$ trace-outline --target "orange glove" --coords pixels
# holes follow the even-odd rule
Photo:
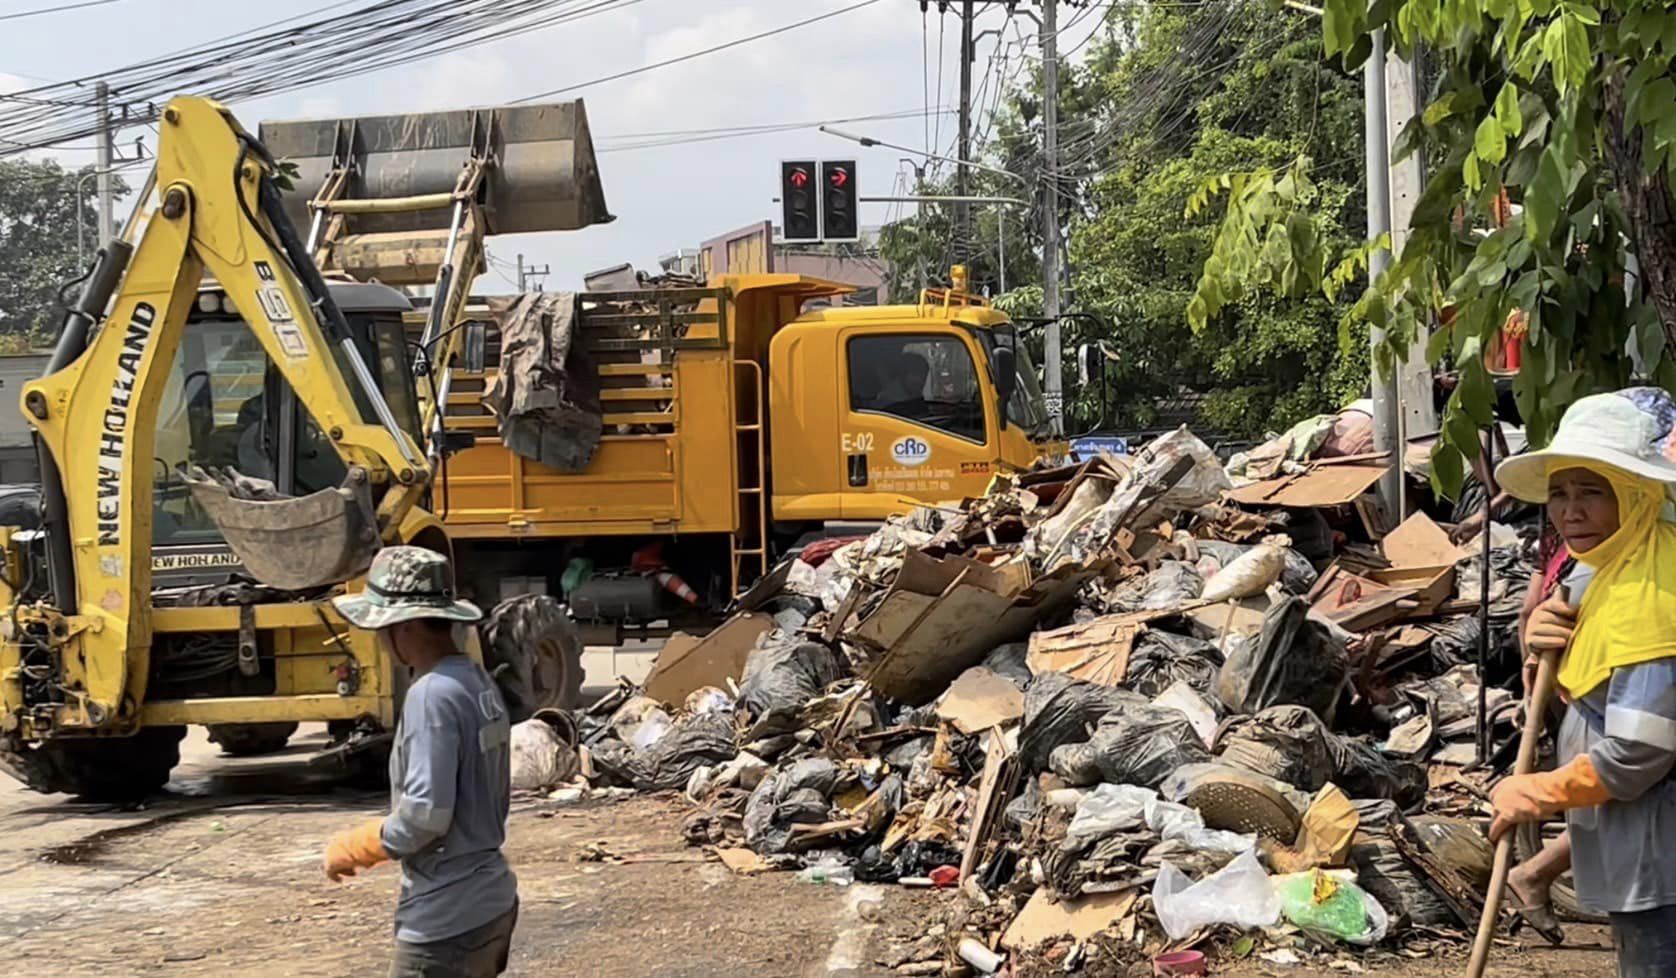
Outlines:
[[[325,874],[332,882],[339,882],[345,877],[354,876],[358,869],[371,868],[386,862],[391,858],[384,848],[381,839],[382,820],[374,819],[350,830],[339,833],[330,840],[326,849],[323,862]]]
[[[1599,805],[1612,800],[1588,754],[1580,754],[1566,765],[1553,771],[1509,776],[1497,784],[1490,794],[1495,815],[1488,834],[1493,842],[1518,824],[1536,822],[1569,809]]]

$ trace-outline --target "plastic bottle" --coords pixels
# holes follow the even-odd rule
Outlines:
[[[808,883],[841,886],[847,886],[854,882],[854,875],[853,868],[849,866],[832,866],[819,865],[806,868],[799,872],[797,877],[800,881]]]

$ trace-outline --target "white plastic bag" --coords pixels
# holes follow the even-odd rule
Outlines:
[[[1247,851],[1219,871],[1194,884],[1168,861],[1162,865],[1152,893],[1155,911],[1166,934],[1173,940],[1183,940],[1200,927],[1216,924],[1228,924],[1244,928],[1260,928],[1274,925],[1280,918],[1281,902],[1254,851]]]
[[[1148,789],[1131,785],[1100,784],[1081,799],[1076,806],[1076,813],[1067,830],[1067,836],[1102,836],[1113,832],[1136,828],[1144,823],[1146,804],[1157,800],[1156,793]]]
[[[1241,599],[1261,594],[1270,586],[1279,580],[1286,567],[1286,548],[1291,542],[1283,536],[1269,539],[1241,555],[1207,580],[1201,599],[1210,603]]]
[[[512,790],[547,790],[576,776],[579,764],[576,751],[566,743],[552,725],[540,718],[533,718],[512,726],[510,737],[510,776]]]
[[[1243,853],[1254,848],[1256,837],[1206,828],[1201,815],[1192,808],[1160,799],[1156,792],[1138,785],[1100,784],[1083,797],[1067,830],[1067,836],[1098,836],[1139,827],[1144,824],[1167,841],[1178,841],[1197,851]]]

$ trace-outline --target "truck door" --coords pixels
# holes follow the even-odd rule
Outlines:
[[[842,516],[847,519],[880,519],[904,509],[910,502],[941,503],[981,494],[990,479],[995,419],[978,372],[971,338],[959,331],[872,332],[861,328],[846,331],[841,339],[841,449]]]

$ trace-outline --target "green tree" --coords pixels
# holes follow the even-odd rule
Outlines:
[[[1061,157],[1052,202],[1068,232],[1066,262],[1071,274],[1063,308],[1083,315],[1063,323],[1066,377],[1075,377],[1069,358],[1079,343],[1101,341],[1116,359],[1108,363],[1108,406],[1097,384],[1067,390],[1067,427],[1074,432],[1103,421],[1123,427],[1147,427],[1159,420],[1159,408],[1184,394],[1204,398],[1199,421],[1235,436],[1254,436],[1338,406],[1366,388],[1366,352],[1341,349],[1336,338],[1344,306],[1320,295],[1302,305],[1256,294],[1232,300],[1224,315],[1191,329],[1181,316],[1218,233],[1209,215],[1184,221],[1183,210],[1208,174],[1278,165],[1304,154],[1331,162],[1319,176],[1324,236],[1334,248],[1353,247],[1365,222],[1359,191],[1362,127],[1360,81],[1324,61],[1318,28],[1309,16],[1246,4],[1214,2],[1201,5],[1113,6],[1099,35],[1060,74]],[[1040,78],[1033,75],[1006,97],[981,160],[1041,183]],[[1040,315],[1039,259],[1042,195],[1037,191],[1030,211],[1008,210],[1008,290],[998,304],[1017,317]],[[890,226],[882,246],[909,296],[919,262],[936,269],[949,246],[949,215],[929,208],[923,220]],[[1009,195],[1025,192],[1016,181],[981,173],[976,192]],[[974,283],[993,282],[993,250],[974,262]],[[984,216],[979,210],[980,240],[994,241]]]
[[[1109,105],[1140,107],[1118,117],[1110,147],[1095,157],[1086,213],[1074,221],[1071,254],[1077,307],[1102,314],[1110,326],[1116,385],[1123,393],[1115,420],[1122,426],[1147,426],[1155,420],[1156,406],[1183,391],[1203,392],[1203,423],[1229,434],[1255,437],[1316,413],[1334,410],[1366,388],[1366,353],[1340,346],[1336,338],[1343,309],[1320,294],[1305,302],[1286,302],[1261,294],[1231,295],[1218,319],[1189,324],[1181,317],[1218,232],[1209,217],[1183,218],[1184,208],[1207,174],[1257,168],[1307,155],[1327,162],[1318,172],[1317,233],[1335,247],[1353,246],[1365,221],[1358,179],[1362,153],[1359,80],[1324,62],[1316,27],[1306,16],[1249,5],[1209,4],[1197,7],[1157,7],[1133,14],[1094,61],[1105,68],[1096,85]]]
[[[1627,384],[1638,371],[1670,389],[1676,377],[1676,215],[1669,184],[1676,161],[1676,9],[1654,0],[1498,0],[1439,4],[1415,0],[1326,0],[1322,28],[1326,53],[1354,68],[1369,56],[1375,31],[1383,30],[1399,54],[1428,59],[1438,80],[1421,112],[1407,120],[1394,155],[1423,152],[1430,169],[1401,252],[1354,306],[1345,324],[1385,329],[1380,369],[1388,369],[1395,352],[1424,339],[1430,360],[1459,369],[1461,379],[1448,405],[1433,471],[1440,490],[1453,493],[1461,481],[1465,459],[1479,452],[1477,429],[1493,420],[1494,387],[1482,354],[1515,309],[1530,317],[1513,393],[1534,443],[1546,442],[1565,407],[1581,395]],[[1317,167],[1302,158],[1289,165],[1229,174],[1199,197],[1198,206],[1227,191],[1222,229],[1188,314],[1198,322],[1219,314],[1233,279],[1258,280],[1285,293],[1342,288],[1366,259],[1366,248],[1339,248],[1319,237],[1312,205]],[[1640,267],[1641,289],[1627,273],[1632,254]],[[1516,205],[1505,224],[1497,220],[1503,200]],[[1433,326],[1445,308],[1453,311],[1446,324]]]
[[[0,160],[0,335],[13,344],[51,342],[61,319],[60,289],[82,272],[78,265],[78,195],[81,200],[79,217],[83,256],[89,262],[98,242],[96,188],[92,167],[68,172],[55,161]],[[118,195],[126,194],[127,188],[118,176],[113,176]]]

